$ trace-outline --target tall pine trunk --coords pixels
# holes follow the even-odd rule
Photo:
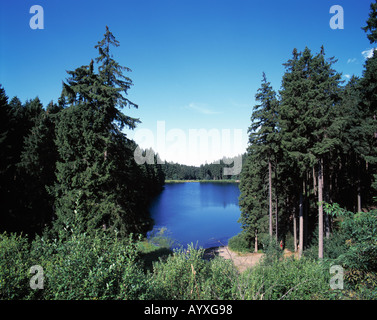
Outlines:
[[[275,196],[275,231],[276,241],[278,241],[278,198],[277,181],[277,161],[275,161]]]
[[[308,189],[308,184],[310,180],[310,176],[308,173],[307,178],[305,183],[304,196],[304,244],[303,244],[305,249],[306,248],[308,240],[308,210],[309,206]]]
[[[254,252],[257,253],[258,251],[258,233],[256,228],[255,230],[255,237],[254,248]]]
[[[359,161],[358,168],[357,175],[358,173],[357,182],[357,212],[361,212],[362,208],[361,203],[361,177],[360,168],[361,164]]]
[[[313,187],[314,195],[317,196],[317,184],[316,179],[315,166],[313,166],[313,173],[312,171],[313,179]]]
[[[294,245],[294,251],[297,252],[297,231],[296,214],[296,206],[293,210],[293,229]]]
[[[323,259],[323,206],[323,164],[322,159],[319,160],[318,181],[318,201],[319,205],[318,212],[318,236],[319,240],[318,247],[318,255],[319,259]]]
[[[268,165],[269,171],[269,234],[272,238],[273,233],[272,220],[272,210],[273,212],[272,205],[272,167],[270,157],[269,159]]]
[[[327,176],[325,180],[325,174],[326,173],[322,172],[322,186],[324,194],[323,199],[324,197],[324,201],[328,203],[330,202],[329,193],[330,195],[329,188],[329,187],[331,183],[330,176]],[[329,239],[330,237],[330,230],[331,226],[330,225],[331,223],[329,215],[326,212],[324,215],[324,232],[326,239]],[[325,181],[328,181],[326,184]],[[324,171],[324,166],[323,169]]]
[[[303,197],[304,185],[304,181],[303,179],[302,188],[300,191],[300,195],[299,200],[300,198],[299,209],[299,248],[298,246],[299,252],[299,257],[301,258],[303,250],[304,229],[304,225],[303,208]]]

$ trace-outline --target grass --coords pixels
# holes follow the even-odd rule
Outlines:
[[[148,240],[143,240],[138,243],[138,248],[140,251],[140,257],[143,262],[145,272],[146,271],[152,271],[153,269],[153,263],[159,261],[160,259],[165,260],[168,256],[172,254],[174,252],[170,249],[165,247],[161,247],[152,243]]]

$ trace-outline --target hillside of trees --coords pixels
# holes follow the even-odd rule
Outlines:
[[[228,158],[224,161],[223,159],[209,164],[203,164],[199,166],[191,166],[179,164],[177,163],[167,162],[161,165],[163,171],[165,175],[166,180],[232,180],[239,180],[241,174],[231,175],[224,175],[224,168],[233,168],[237,162],[232,158]],[[246,153],[241,156],[242,161],[245,161]]]
[[[98,57],[93,61],[72,71],[68,71],[68,78],[63,82],[62,95],[57,103],[52,102],[44,107],[38,98],[23,103],[16,97],[9,100],[4,88],[0,86],[0,174],[1,178],[0,193],[0,231],[19,232],[32,236],[47,231],[56,235],[63,227],[74,226],[84,232],[93,232],[98,229],[115,230],[124,236],[134,233],[146,233],[153,225],[147,208],[152,197],[162,190],[164,175],[160,165],[137,165],[132,155],[137,145],[122,132],[122,128],[134,129],[140,120],[127,116],[121,110],[125,108],[137,108],[136,104],[127,99],[127,93],[133,82],[126,74],[131,70],[118,64],[113,58],[111,49],[120,45],[107,27],[104,37],[95,47],[98,51]]]
[[[340,73],[333,68],[337,60],[333,57],[327,57],[323,45],[316,54],[306,47],[301,51],[295,48],[290,59],[284,64],[285,72],[282,78],[281,89],[276,93],[263,73],[261,86],[256,95],[257,104],[253,109],[249,131],[249,144],[246,160],[243,165],[240,186],[241,193],[240,202],[243,235],[250,247],[258,251],[258,240],[267,235],[285,243],[289,240],[294,250],[298,250],[301,257],[304,249],[315,242],[318,246],[318,257],[323,258],[323,246],[324,238],[329,239],[336,226],[334,218],[324,211],[324,203],[336,203],[345,209],[356,213],[376,208],[377,172],[377,57],[375,49],[373,57],[366,60],[362,77],[352,77],[345,85]],[[372,4],[370,16],[364,29],[371,44],[376,44],[376,4]]]

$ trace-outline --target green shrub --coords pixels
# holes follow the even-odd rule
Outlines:
[[[250,242],[247,237],[245,232],[242,232],[229,239],[228,244],[229,248],[233,251],[242,253],[246,253],[251,252],[250,246]]]
[[[204,288],[207,295],[203,298],[208,299],[224,300],[231,299],[237,299],[238,279],[239,275],[236,268],[231,260],[226,260],[220,257],[215,257],[209,264],[209,271]]]
[[[369,212],[360,212],[355,214],[340,208],[337,204],[326,204],[324,206],[326,213],[336,217],[341,218],[340,231],[342,233],[341,240],[345,242],[341,244],[341,246],[343,253],[336,258],[338,263],[348,268],[364,271],[369,272],[367,271],[377,272],[377,210],[373,210]]]
[[[260,299],[275,300],[280,299],[299,300],[303,300],[315,298],[324,294],[329,290],[329,279],[328,272],[318,262],[304,258],[297,260],[293,258],[288,258],[275,261],[268,266],[261,264],[241,274],[241,278],[240,282],[243,283],[244,299]]]
[[[200,299],[204,296],[209,296],[206,292],[202,290],[206,279],[208,278],[210,270],[208,266],[208,262],[203,259],[204,250],[202,249],[196,250],[192,244],[186,249],[175,250],[172,256],[167,257],[166,261],[160,261],[154,264],[152,276],[152,286],[154,291],[153,295],[155,299],[177,299],[181,300],[186,299]]]
[[[286,236],[284,245],[286,249],[287,249],[293,252],[295,251],[294,237],[292,233],[293,232],[289,232]]]
[[[121,240],[103,233],[98,233],[94,236],[89,236],[85,234],[73,235],[67,240],[63,241],[59,240],[46,243],[43,245],[51,248],[53,253],[42,258],[42,262],[38,264],[43,266],[45,270],[46,284],[44,294],[46,299],[115,299],[124,298],[133,299],[138,298],[145,281],[143,281],[144,275],[137,263],[137,250],[134,242],[132,238]],[[34,243],[34,250],[37,250],[39,243]]]
[[[138,261],[138,254],[135,239],[119,239],[115,236],[100,232],[90,236],[86,234],[77,234],[73,233],[57,239],[48,239],[37,237],[29,246],[25,237],[1,235],[0,242],[0,294],[2,299],[142,299],[148,295],[148,286],[147,279]],[[43,289],[30,289],[30,280],[32,276],[29,272],[32,265],[38,265],[42,267],[44,276]]]
[[[341,212],[340,230],[324,241],[325,257],[322,262],[317,260],[318,249],[315,245],[304,252],[305,256],[298,260],[293,258],[283,259],[280,247],[273,237],[261,237],[260,242],[263,247],[264,258],[259,264],[244,272],[239,273],[231,260],[216,257],[209,261],[203,259],[204,249],[195,249],[192,245],[185,249],[172,251],[132,237],[120,239],[117,235],[104,232],[89,234],[63,230],[58,238],[37,237],[32,242],[26,237],[13,234],[0,234],[0,299],[7,299],[254,299],[377,299],[377,272],[377,210],[367,213],[357,213]],[[344,290],[329,290],[329,267],[334,264],[341,264],[345,269]],[[43,268],[44,276],[43,289],[30,289],[30,266],[38,265]],[[247,241],[242,233],[231,239],[229,245],[234,250],[244,248]],[[150,268],[144,268],[143,262],[150,252]],[[159,261],[152,263],[160,255]]]
[[[266,236],[262,237],[261,242],[263,249],[264,255],[262,259],[262,263],[265,265],[268,265],[277,261],[283,257],[283,251],[280,247],[278,242],[277,242],[275,238],[268,235],[264,235]]]
[[[9,235],[4,233],[0,235],[0,299],[21,299],[27,295],[30,287],[29,283],[32,275],[29,272],[30,268],[32,265],[29,261],[28,256],[29,246],[26,238],[24,237],[13,234]]]

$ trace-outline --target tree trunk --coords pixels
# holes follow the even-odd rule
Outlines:
[[[358,169],[357,186],[357,212],[361,212],[362,208],[361,210],[361,176],[360,169],[361,163],[358,164]]]
[[[305,182],[304,197],[304,248],[308,247],[307,246],[308,238],[308,210],[309,206],[308,191],[308,184],[310,177],[309,172],[307,175],[307,178]]]
[[[313,185],[314,195],[317,196],[317,188],[316,177],[315,170],[315,166],[313,166]]]
[[[330,178],[328,177],[329,178],[327,183],[325,185],[325,175],[323,171],[324,171],[324,165],[322,165],[322,186],[324,194],[324,201],[328,203],[329,201],[329,190]],[[329,239],[330,237],[330,218],[328,214],[326,212],[324,215],[324,223],[325,235],[326,239]]]
[[[294,208],[293,215],[293,228],[294,244],[294,251],[297,252],[297,233],[296,216],[296,208]]]
[[[273,212],[272,203],[272,167],[270,158],[268,163],[269,173],[269,234],[272,238],[273,234],[272,219],[272,210]]]
[[[318,212],[318,236],[319,240],[318,247],[318,255],[319,259],[323,259],[323,166],[322,159],[319,160],[318,181],[318,201],[319,205]]]
[[[258,251],[258,242],[257,233],[257,229],[255,229],[255,239],[254,248],[254,252],[257,253]]]
[[[275,162],[275,227],[276,241],[278,241],[278,202],[277,179],[277,162]]]
[[[275,231],[276,241],[278,241],[278,198],[276,194],[275,203],[275,229],[276,229]]]
[[[303,250],[304,229],[303,208],[303,193],[304,187],[303,185],[302,188],[300,191],[300,195],[299,200],[300,198],[299,209],[299,248],[298,246],[299,252],[299,258],[301,258]],[[303,184],[304,186],[304,181],[303,180]]]

